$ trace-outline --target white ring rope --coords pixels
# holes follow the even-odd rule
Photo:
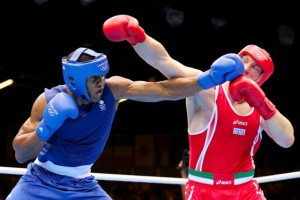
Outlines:
[[[182,178],[160,177],[149,176],[131,175],[120,175],[114,174],[96,173],[92,173],[96,180],[118,181],[131,182],[155,183],[160,184],[176,184],[181,185],[186,183],[187,179],[186,178]],[[273,175],[264,176],[255,178],[258,182],[258,183],[262,183],[278,181],[283,180],[299,178],[300,176],[300,171],[296,171],[298,172],[292,172]],[[6,167],[0,167],[0,174],[22,175],[26,173],[26,168]]]

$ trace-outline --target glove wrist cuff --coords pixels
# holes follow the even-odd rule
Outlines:
[[[137,31],[136,29],[134,34],[135,35],[133,35],[129,38],[126,40],[133,46],[134,46],[138,43],[141,43],[145,41],[146,39],[146,34],[143,29],[144,28],[138,27]]]
[[[267,98],[266,99],[265,97],[264,102],[258,109],[260,113],[263,118],[263,119],[267,120],[274,116],[277,110],[274,104]]]
[[[198,80],[198,84],[204,89],[208,89],[217,85],[217,84],[213,82],[212,78],[210,76],[211,72],[210,71],[212,70],[208,70],[204,72],[200,75],[199,74]]]
[[[54,131],[49,128],[51,127],[48,127],[44,121],[43,119],[38,125],[36,128],[36,132],[38,136],[41,140],[45,142],[49,140],[49,138],[53,135]]]

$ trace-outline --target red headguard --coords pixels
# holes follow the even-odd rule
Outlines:
[[[242,49],[238,54],[241,57],[246,54],[248,55],[262,68],[263,72],[259,79],[256,81],[258,85],[261,85],[273,74],[274,70],[274,65],[272,60],[268,52],[265,50],[255,45],[248,45]]]

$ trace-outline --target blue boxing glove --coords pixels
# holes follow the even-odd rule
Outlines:
[[[238,77],[244,73],[244,65],[242,59],[238,55],[233,53],[229,53],[222,56],[216,60],[215,60],[211,66],[211,69],[206,71],[199,76],[198,78],[198,82],[203,89],[208,89],[217,85],[223,84],[223,83],[227,81],[231,81]]]
[[[59,93],[52,99],[50,101],[47,105],[43,113],[43,120],[40,122],[36,128],[36,132],[37,134],[41,140],[46,142],[53,134],[64,122],[67,118],[70,118],[75,119],[78,115],[79,113],[77,105],[74,99],[69,94],[63,93]]]

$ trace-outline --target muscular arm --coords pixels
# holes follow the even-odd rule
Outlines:
[[[183,77],[196,76],[200,74],[200,71],[195,69],[190,68],[183,65],[177,61],[171,58],[165,48],[159,42],[155,40],[145,33],[144,29],[140,26],[138,20],[131,16],[122,14],[114,16],[106,20],[103,24],[102,30],[107,39],[114,42],[118,42],[125,41],[129,42],[140,57],[147,63],[151,66],[158,70],[165,76],[168,78],[177,77]]]
[[[35,131],[37,126],[42,119],[42,117],[43,111],[46,105],[46,102],[44,94],[41,94],[36,100],[33,105],[32,108],[30,117],[25,121],[19,130],[13,141],[13,148],[15,152],[15,156],[16,160],[20,163],[23,163],[27,161],[35,158],[43,147],[44,143],[37,135]]]
[[[185,78],[173,78],[168,80],[156,82],[134,81],[119,76],[115,76],[108,79],[107,83],[110,88],[111,89],[116,100],[125,99],[147,102],[155,102],[167,100],[178,100],[183,99],[194,94],[202,89],[198,82],[198,78],[197,76]]]
[[[267,134],[279,145],[282,147],[287,148],[293,145],[295,139],[294,136],[294,130],[292,125],[290,121],[277,110],[274,116],[267,120],[263,120],[262,125]]]
[[[185,77],[196,76],[200,74],[202,72],[199,70],[194,68],[188,67],[173,59],[168,53],[162,44],[148,35],[146,35],[146,39],[143,43],[139,43],[134,46],[133,47],[136,52],[145,62],[159,71],[166,77],[168,78],[177,77]]]

